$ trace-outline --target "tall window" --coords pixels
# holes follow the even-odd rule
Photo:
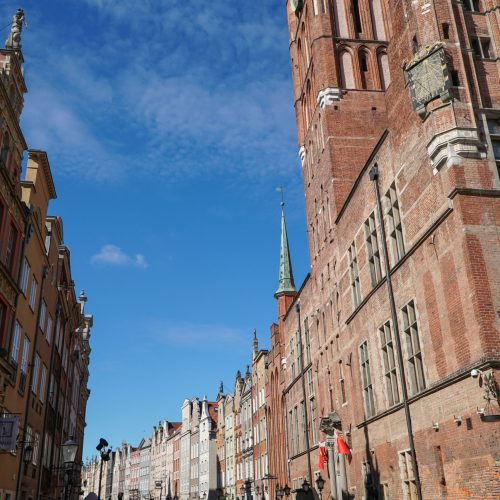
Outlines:
[[[344,404],[347,402],[345,388],[345,380],[342,360],[340,360],[339,363],[339,383],[341,391],[342,404]]]
[[[390,321],[388,321],[379,328],[384,368],[384,375],[389,406],[392,406],[400,401],[397,377],[396,361]]]
[[[404,244],[400,211],[396,188],[395,183],[393,183],[386,195],[386,206],[387,208],[386,213],[389,223],[389,236],[391,244],[393,261],[392,264],[396,264],[403,256],[405,251],[404,248]]]
[[[352,0],[352,10],[354,19],[354,25],[356,37],[360,35],[361,34],[363,30],[362,29],[361,17],[360,13],[359,0]]]
[[[472,48],[475,54],[479,58],[484,59],[488,59],[491,57],[490,44],[490,39],[482,37],[480,38],[471,38],[471,42]]]
[[[8,269],[12,272],[13,271],[14,259],[15,256],[18,231],[13,224],[11,224],[8,237],[5,258],[5,264]]]
[[[373,211],[365,223],[365,235],[371,279],[372,286],[376,286],[380,281],[382,277],[380,254],[378,243],[377,229],[375,219],[375,214]]]
[[[290,450],[289,451],[291,456],[295,455],[295,444],[294,446],[295,441],[294,439],[293,410],[289,410],[289,432],[288,441]]]
[[[294,342],[294,338],[290,339],[290,360],[291,368],[292,378],[295,378],[296,373],[295,366],[295,359]]]
[[[357,254],[356,249],[354,241],[348,251],[349,263],[351,286],[354,307],[357,307],[361,301],[360,283],[359,274],[359,270],[357,260]]]
[[[29,305],[32,311],[34,311],[36,303],[36,299],[38,283],[34,276],[33,275],[30,294]]]
[[[40,387],[39,398],[42,403],[44,403],[45,399],[45,393],[47,378],[47,368],[45,364],[43,364],[42,367],[41,376]]]
[[[305,344],[306,360],[306,364],[309,364],[311,361],[311,354],[310,337],[309,324],[307,316],[304,321],[304,330]]]
[[[294,447],[295,453],[299,453],[300,449],[300,437],[301,431],[300,433],[299,419],[298,408],[296,405],[293,409],[294,419],[295,435],[291,437],[293,437],[295,442]]]
[[[400,474],[402,482],[404,498],[406,500],[415,500],[418,498],[416,485],[415,474],[413,469],[412,456],[410,450],[406,450],[399,453]]]
[[[28,286],[28,282],[30,271],[30,267],[28,262],[25,257],[23,264],[20,282],[20,288],[23,294],[26,296]]]
[[[15,325],[11,354],[11,360],[14,365],[17,367],[20,344],[21,330],[21,326],[18,321],[16,321]]]
[[[40,368],[40,357],[37,352],[37,354],[35,355],[33,371],[32,383],[31,387],[32,391],[36,396],[37,393]]]
[[[407,347],[408,361],[410,380],[410,390],[411,394],[415,394],[421,391],[425,388],[425,380],[423,366],[422,356],[415,310],[415,305],[413,301],[411,301],[402,309],[403,317],[403,323],[405,334]]]
[[[51,316],[49,313],[47,321],[46,338],[47,343],[50,344],[51,340],[53,324],[53,321]]]
[[[22,373],[26,374],[27,370],[29,351],[30,345],[30,341],[28,337],[25,337],[24,339],[22,356],[20,368]]]
[[[46,313],[47,305],[46,307],[46,303],[43,299],[40,310],[39,326],[43,333],[44,332],[45,334],[45,327]]]
[[[500,170],[500,118],[492,118],[487,120],[488,129],[490,137],[493,153],[498,169]]]
[[[375,414],[375,409],[373,393],[373,387],[371,377],[371,373],[367,340],[361,344],[360,349],[360,361],[362,380],[363,393],[364,397],[365,413],[365,417],[368,418]]]

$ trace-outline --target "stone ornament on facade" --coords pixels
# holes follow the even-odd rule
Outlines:
[[[327,106],[332,105],[336,102],[340,101],[345,93],[345,90],[338,88],[333,87],[329,87],[318,91],[317,102],[321,109],[323,109]]]
[[[24,13],[24,9],[18,9],[12,20],[12,25],[10,34],[5,43],[6,48],[11,49],[17,50],[21,49],[21,34],[23,21],[26,26]]]
[[[434,136],[427,146],[427,151],[432,163],[434,175],[446,164],[446,167],[457,166],[461,164],[461,158],[486,158],[486,153],[482,150],[482,144],[479,138],[477,129],[468,129],[458,127]]]

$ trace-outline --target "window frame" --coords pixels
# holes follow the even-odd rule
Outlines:
[[[398,377],[397,354],[394,342],[393,330],[391,321],[389,320],[381,325],[378,329],[382,354],[383,369],[386,393],[387,401],[389,408],[400,403],[401,399]]]

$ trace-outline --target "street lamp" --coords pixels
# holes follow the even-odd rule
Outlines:
[[[33,456],[33,448],[31,445],[27,445],[24,449],[23,454],[23,461],[26,469],[28,465],[32,460]]]
[[[276,490],[276,495],[278,499],[279,500],[281,500],[284,495],[284,490],[279,484]]]
[[[64,466],[64,500],[68,500],[71,489],[73,478],[73,469],[78,449],[78,444],[73,440],[69,438],[62,446],[62,451]]]
[[[245,494],[245,487],[243,484],[240,489],[240,492],[242,496],[243,498]]]
[[[320,495],[320,500],[322,499],[322,492],[324,488],[325,482],[320,473],[317,476],[315,483],[316,482],[317,489]]]
[[[307,494],[308,490],[309,492],[310,486],[308,482],[306,478],[302,484],[302,488]]]
[[[100,466],[99,482],[98,489],[98,500],[101,500],[101,486],[102,478],[103,462],[109,461],[110,459],[111,448],[105,448],[109,446],[107,441],[103,438],[100,438],[99,444],[96,446],[96,450],[100,452],[101,461]]]
[[[284,487],[283,486],[283,491],[286,497],[290,496],[291,490],[291,489],[286,483]]]

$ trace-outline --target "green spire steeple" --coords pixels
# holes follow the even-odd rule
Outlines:
[[[284,209],[284,203],[282,200],[281,204],[282,208],[281,225],[281,235],[280,258],[279,283],[279,287],[274,296],[278,297],[285,294],[296,292],[296,289],[294,283],[292,267],[290,256],[286,227]]]

